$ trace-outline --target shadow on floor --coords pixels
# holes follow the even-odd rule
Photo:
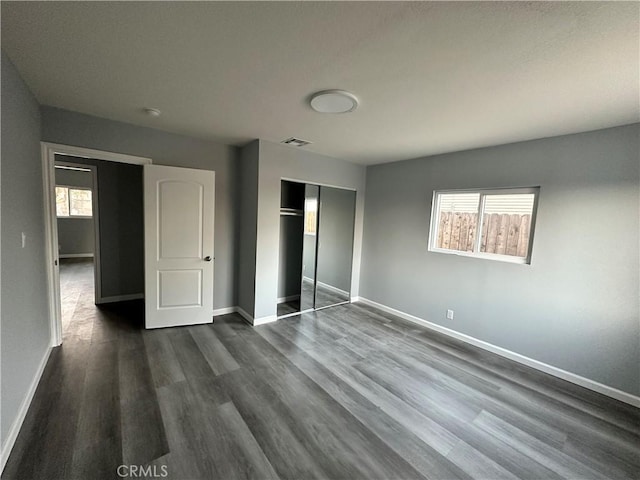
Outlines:
[[[101,321],[110,323],[115,327],[138,329],[144,329],[145,323],[145,310],[144,299],[98,305],[95,306],[100,313]]]

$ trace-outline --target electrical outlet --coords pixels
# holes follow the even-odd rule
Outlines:
[[[454,318],[454,311],[449,309],[447,311],[446,318],[449,320],[453,320]]]

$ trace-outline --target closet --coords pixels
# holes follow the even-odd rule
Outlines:
[[[283,180],[281,186],[279,273],[277,314],[279,318],[349,302],[350,298],[351,273],[352,263],[356,191]]]

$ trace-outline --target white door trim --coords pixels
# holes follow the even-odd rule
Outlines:
[[[60,297],[59,268],[58,237],[56,216],[55,191],[55,155],[59,154],[79,157],[140,165],[151,164],[152,160],[148,158],[91,149],[82,147],[58,144],[46,142],[41,142],[41,150],[43,173],[43,185],[45,233],[46,263],[50,328],[50,346],[59,346],[62,342],[61,312]]]

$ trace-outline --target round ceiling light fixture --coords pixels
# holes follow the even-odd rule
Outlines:
[[[311,96],[310,105],[315,112],[324,113],[346,113],[354,111],[358,106],[359,103],[357,97],[351,93],[343,90],[325,90],[316,93]]]

